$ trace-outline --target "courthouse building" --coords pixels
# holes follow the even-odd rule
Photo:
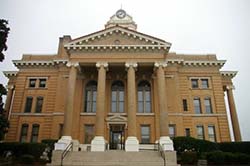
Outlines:
[[[137,151],[140,145],[151,144],[156,142],[169,143],[171,138],[178,136],[189,136],[216,142],[231,141],[228,117],[226,107],[228,102],[233,130],[233,136],[236,141],[241,141],[241,137],[234,100],[232,79],[238,72],[221,70],[226,61],[217,59],[216,55],[212,54],[194,55],[179,54],[169,51],[172,43],[137,31],[137,26],[130,15],[120,8],[105,25],[105,29],[74,39],[69,36],[64,36],[59,39],[58,53],[42,55],[24,54],[21,60],[13,60],[14,65],[18,68],[18,71],[4,71],[5,76],[9,78],[6,105],[6,110],[10,123],[10,127],[5,137],[6,141],[39,142],[44,139],[60,139],[59,143],[78,139],[80,146],[90,145],[92,150],[102,151],[108,143],[109,149],[125,149],[129,151]]]

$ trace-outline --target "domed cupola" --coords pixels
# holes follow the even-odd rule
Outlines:
[[[119,25],[119,26],[124,27],[129,29],[134,30],[136,31],[137,27],[136,23],[133,20],[131,16],[127,14],[125,10],[121,9],[119,9],[114,15],[110,17],[110,19],[105,26],[105,28],[108,28]]]

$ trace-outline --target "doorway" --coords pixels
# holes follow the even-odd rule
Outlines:
[[[109,140],[110,149],[115,150],[124,150],[125,135],[124,130],[124,125],[122,124],[111,124],[110,127],[110,142]]]

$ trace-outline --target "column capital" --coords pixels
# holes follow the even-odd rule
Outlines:
[[[72,62],[68,61],[66,65],[68,67],[79,67],[79,62]]]
[[[164,67],[162,68],[167,67],[167,62],[155,62],[154,65],[154,67],[159,68],[160,67]]]
[[[133,68],[137,68],[138,66],[137,62],[126,62],[125,65],[126,68],[133,67]]]
[[[12,85],[7,85],[7,87],[5,87],[9,90],[15,89],[13,88],[16,86]]]
[[[106,62],[98,62],[97,61],[96,66],[98,69],[102,66],[106,69],[108,68],[108,63]]]
[[[235,88],[235,86],[233,85],[227,85],[226,88],[228,90],[234,90]]]

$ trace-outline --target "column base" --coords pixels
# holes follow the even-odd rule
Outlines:
[[[70,136],[63,136],[57,141],[59,142],[55,143],[55,149],[53,150],[65,150],[67,146],[71,143],[72,139],[72,137]]]
[[[137,138],[132,136],[131,136],[127,137],[127,138],[125,142],[125,151],[133,151],[138,152],[139,150],[139,142]]]
[[[174,151],[173,142],[170,138],[169,136],[161,136],[159,140],[159,144],[162,146],[164,151]]]
[[[93,140],[91,142],[91,151],[105,151],[105,140],[103,136],[95,136]]]

